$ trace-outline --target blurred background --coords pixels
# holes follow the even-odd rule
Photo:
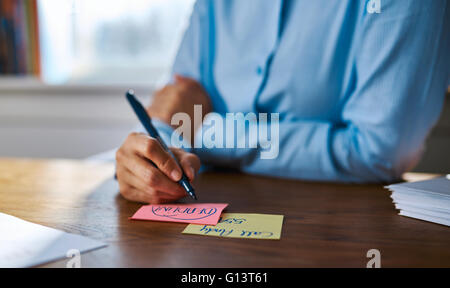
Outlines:
[[[134,88],[139,96],[147,101],[152,92],[167,81],[170,69],[194,4],[192,0],[0,0],[0,156],[84,158],[118,146],[137,122],[124,98],[124,92],[129,88]]]
[[[149,101],[151,93],[166,82],[182,36],[186,28],[195,0],[0,0],[0,157],[69,158],[84,158],[119,146],[137,121],[122,96],[126,90],[132,87],[145,101]],[[448,173],[450,169],[450,95],[447,100],[440,120],[428,140],[426,154],[415,171]]]

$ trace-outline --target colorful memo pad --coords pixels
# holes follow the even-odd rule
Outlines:
[[[223,213],[217,225],[213,226],[203,225],[188,225],[182,233],[187,234],[191,234],[221,237],[244,238],[280,240],[282,226],[284,215],[254,214],[228,213]]]
[[[229,205],[221,203],[217,204],[207,203],[208,204],[203,203],[201,204],[173,204],[149,205],[143,206],[129,219],[136,220],[148,220],[153,221],[176,222],[200,224],[212,225],[216,225],[219,219],[223,209],[224,209]]]

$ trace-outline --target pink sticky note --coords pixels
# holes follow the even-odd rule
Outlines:
[[[179,222],[196,224],[215,225],[217,224],[223,209],[224,209],[229,205],[222,203],[203,203],[199,204],[171,204],[149,205],[142,206],[130,219],[137,220],[145,220],[171,222]]]

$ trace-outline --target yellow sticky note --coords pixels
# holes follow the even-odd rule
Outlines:
[[[258,239],[263,239],[280,240],[283,220],[284,215],[256,214],[228,213],[223,213],[220,218],[218,224],[214,226],[192,224],[188,225],[182,233],[185,234],[191,234],[211,236],[224,237]]]

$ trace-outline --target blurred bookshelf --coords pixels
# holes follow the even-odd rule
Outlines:
[[[38,16],[37,5],[37,0],[0,0],[0,75],[14,76],[12,75],[28,76],[25,78],[38,78],[41,71]]]

